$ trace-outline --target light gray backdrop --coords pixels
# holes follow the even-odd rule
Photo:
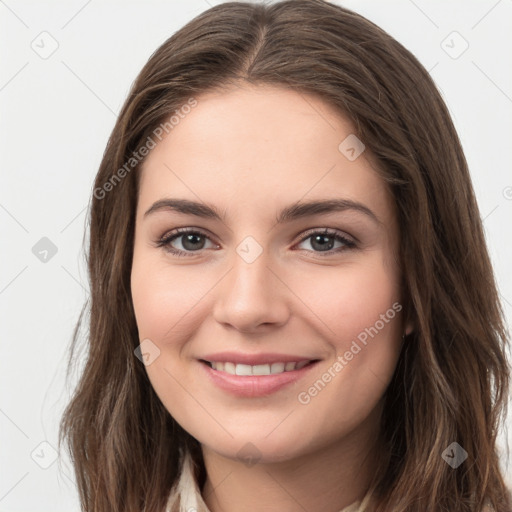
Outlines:
[[[71,0],[66,2],[0,0],[0,167],[2,175],[0,185],[1,262],[0,269],[1,352],[0,365],[0,511],[79,511],[72,470],[64,453],[61,466],[56,459],[58,421],[70,392],[64,386],[66,353],[75,322],[88,292],[82,245],[87,208],[95,173],[117,114],[133,79],[152,53],[165,39],[195,16],[216,3],[212,0],[170,1]],[[468,159],[509,326],[512,312],[512,281],[509,265],[512,260],[511,228],[512,208],[512,74],[510,64],[512,49],[512,0],[397,0],[385,2],[374,0],[339,0],[340,4],[356,10],[384,28],[415,54],[433,76],[450,108]],[[500,435],[500,445],[504,448],[508,433]],[[507,479],[512,487],[512,472],[507,468]]]

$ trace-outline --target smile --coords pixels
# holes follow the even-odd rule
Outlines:
[[[293,384],[306,377],[319,363],[318,359],[312,360],[302,359],[295,361],[277,361],[252,365],[243,363],[235,363],[228,361],[211,361],[198,359],[199,367],[203,369],[202,373],[206,378],[208,383],[228,394],[241,398],[252,398],[269,396]]]

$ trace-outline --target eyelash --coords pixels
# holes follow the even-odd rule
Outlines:
[[[207,235],[196,229],[184,228],[179,228],[165,235],[156,242],[156,246],[178,257],[186,257],[193,256],[193,253],[198,253],[202,251],[202,249],[195,251],[184,251],[171,247],[170,243],[179,238],[179,237],[190,234],[197,235],[210,239]],[[324,230],[311,230],[298,242],[299,244],[305,241],[315,235],[328,235],[332,237],[337,241],[341,242],[346,246],[336,249],[330,249],[327,251],[307,251],[317,253],[322,257],[326,257],[347,250],[356,248],[357,244],[351,240],[339,234],[337,231],[327,228]]]

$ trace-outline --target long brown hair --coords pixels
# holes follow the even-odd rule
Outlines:
[[[395,199],[400,231],[400,261],[403,273],[404,308],[417,327],[406,339],[392,382],[387,391],[381,430],[386,455],[375,473],[370,510],[386,512],[480,511],[487,497],[498,512],[511,512],[510,498],[500,471],[495,441],[505,415],[509,388],[509,368],[506,357],[507,337],[499,298],[465,157],[447,109],[427,71],[410,52],[380,28],[354,12],[322,0],[287,0],[269,5],[241,2],[226,2],[206,10],[169,38],[150,58],[133,85],[112,132],[95,181],[90,214],[90,240],[88,264],[91,291],[88,324],[88,352],[82,376],[61,421],[60,442],[66,441],[72,456],[83,510],[99,512],[163,512],[171,487],[179,476],[179,447],[188,447],[198,467],[202,461],[199,443],[176,423],[152,389],[143,365],[133,353],[140,342],[131,299],[130,282],[140,162],[133,162],[134,153],[174,112],[204,92],[238,82],[273,85],[319,96],[353,122],[358,135],[378,164],[376,169]],[[468,459],[454,470],[441,455],[455,441],[468,453]],[[82,314],[72,340],[70,367],[79,337]]]

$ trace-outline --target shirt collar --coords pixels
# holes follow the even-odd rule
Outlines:
[[[177,483],[173,488],[166,507],[166,512],[210,512],[202,497],[194,470],[194,463],[189,452],[186,449],[182,458],[180,476]],[[365,512],[370,498],[369,492],[361,501],[357,501],[338,512]]]

